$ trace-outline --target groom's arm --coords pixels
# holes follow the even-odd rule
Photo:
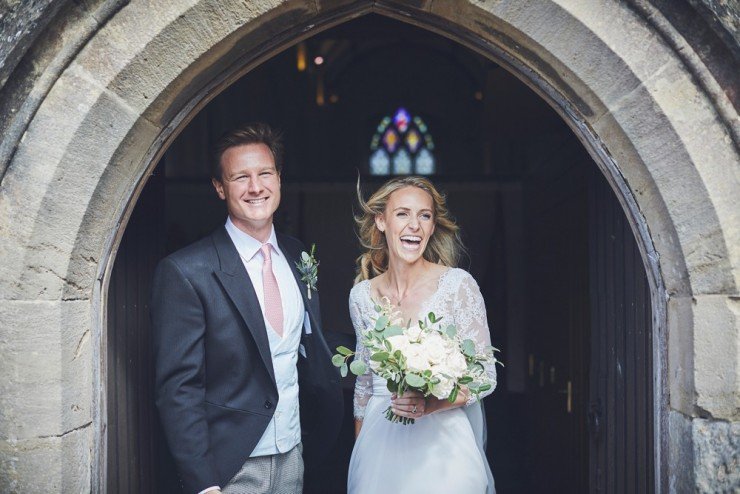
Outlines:
[[[205,321],[203,306],[197,293],[174,260],[167,258],[159,262],[154,277],[151,310],[152,317],[156,380],[155,384],[156,402],[168,442],[187,493],[196,493],[219,485],[215,461],[210,451],[209,433],[205,409],[205,356],[204,349]]]

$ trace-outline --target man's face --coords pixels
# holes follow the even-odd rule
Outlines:
[[[212,181],[219,197],[226,202],[229,215],[235,226],[261,241],[266,241],[271,231],[273,214],[279,206],[281,181],[272,153],[265,144],[247,144],[226,149],[221,158],[222,179]]]

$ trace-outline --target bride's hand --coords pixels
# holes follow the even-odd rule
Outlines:
[[[394,414],[403,417],[417,419],[428,413],[428,405],[427,400],[422,393],[415,391],[405,391],[401,397],[398,397],[395,393],[391,397],[391,408]]]

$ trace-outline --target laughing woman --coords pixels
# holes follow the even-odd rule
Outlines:
[[[388,298],[406,321],[417,321],[430,311],[456,325],[461,336],[474,340],[479,350],[491,344],[484,302],[475,280],[465,271],[456,267],[462,249],[457,226],[448,213],[444,198],[426,178],[404,177],[388,181],[366,202],[359,196],[362,212],[356,219],[364,252],[358,259],[358,275],[349,299],[350,312],[357,337],[357,357],[369,364],[369,352],[362,346],[362,336],[376,315],[373,300]],[[357,377],[354,401],[356,441],[349,467],[348,488],[349,494],[411,493],[494,493],[493,479],[483,449],[485,428],[481,405],[473,395],[463,388],[454,403],[408,391],[401,398],[390,394],[383,379],[370,373],[368,364],[367,373]],[[396,415],[416,419],[414,424],[404,425],[386,420],[384,413],[389,404]],[[495,370],[492,362],[485,368],[495,386]]]

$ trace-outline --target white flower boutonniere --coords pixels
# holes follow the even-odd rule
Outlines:
[[[319,263],[314,256],[316,247],[315,244],[312,244],[310,254],[304,251],[301,254],[300,260],[296,262],[296,266],[301,275],[301,281],[305,283],[307,287],[307,297],[310,301],[312,291],[316,291],[318,269]]]

